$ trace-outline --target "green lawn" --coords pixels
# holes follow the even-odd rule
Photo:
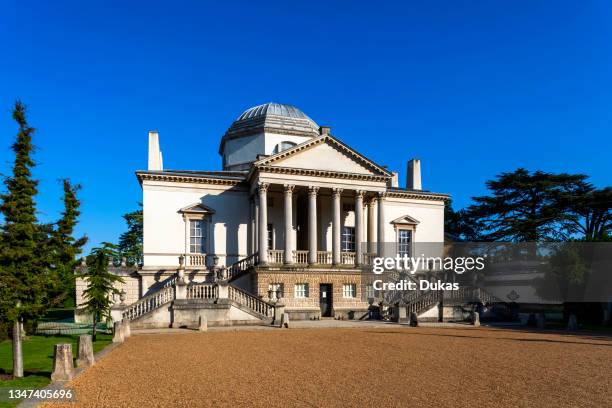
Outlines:
[[[72,343],[73,356],[76,361],[78,335],[52,336],[46,336],[36,335],[27,337],[23,344],[24,372],[24,378],[11,380],[0,380],[0,387],[21,388],[40,388],[46,386],[50,381],[50,377],[52,370],[54,345],[60,343]],[[0,373],[8,374],[12,373],[12,342],[9,340],[0,342]],[[94,344],[94,353],[98,352],[111,343],[113,335],[98,333],[97,340]],[[17,405],[12,403],[0,402],[0,408],[11,407]]]

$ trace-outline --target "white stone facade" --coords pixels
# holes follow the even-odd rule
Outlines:
[[[404,189],[397,187],[397,175],[378,165],[332,136],[327,128],[319,127],[296,108],[285,105],[267,104],[247,110],[230,128],[223,138],[219,151],[225,164],[223,171],[163,171],[160,152],[150,150],[149,157],[158,158],[154,168],[136,172],[143,191],[144,229],[144,263],[140,271],[140,297],[148,293],[153,284],[174,274],[179,267],[179,256],[183,260],[187,280],[191,282],[207,281],[216,256],[219,266],[229,266],[249,256],[257,256],[256,265],[247,276],[234,283],[264,300],[272,283],[282,284],[288,310],[317,314],[320,303],[319,285],[323,282],[333,285],[334,311],[367,309],[360,273],[374,255],[394,256],[391,244],[398,242],[400,230],[410,230],[410,242],[444,242],[444,208],[447,195],[421,190],[420,162],[412,161],[409,184],[418,188]],[[205,242],[195,253],[190,245],[194,233],[190,228],[191,220],[203,220]],[[294,298],[295,283],[309,284],[307,298]],[[345,284],[356,284],[355,299],[343,299],[342,289]],[[159,149],[159,140],[152,140],[150,149]]]

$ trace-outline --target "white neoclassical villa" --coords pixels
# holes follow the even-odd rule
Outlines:
[[[125,276],[124,296],[119,304],[123,317],[145,326],[189,325],[205,314],[210,324],[226,324],[273,319],[275,307],[282,303],[292,318],[301,319],[327,317],[361,318],[375,293],[364,272],[373,256],[382,252],[385,243],[394,243],[397,253],[409,253],[415,242],[444,242],[444,208],[447,195],[422,190],[419,159],[409,160],[406,186],[399,187],[397,174],[369,159],[332,135],[329,127],[320,126],[294,106],[268,103],[245,110],[231,125],[220,140],[219,151],[223,165],[220,171],[171,170],[164,168],[157,131],[149,133],[148,169],[135,172],[143,190],[144,232],[144,262],[139,268],[121,267],[117,271]],[[79,298],[84,285],[81,281],[76,291]]]

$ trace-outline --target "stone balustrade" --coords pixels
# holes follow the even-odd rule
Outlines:
[[[189,299],[214,299],[218,297],[217,288],[214,284],[207,284],[199,283],[197,284],[192,284],[187,287],[186,298]]]

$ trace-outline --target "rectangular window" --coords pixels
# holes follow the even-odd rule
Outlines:
[[[267,229],[268,245],[268,249],[276,249],[274,248],[273,231],[273,224],[268,224]]]
[[[356,296],[356,285],[354,284],[344,284],[343,287],[343,298],[355,298]]]
[[[282,298],[284,295],[284,285],[281,283],[272,283],[268,285],[268,293],[270,296],[270,291],[272,291],[276,293],[270,297],[273,297],[277,296],[276,294],[279,290]]]
[[[412,231],[408,230],[403,230],[399,229],[398,232],[398,255],[403,257],[404,255],[411,256]]]
[[[295,284],[295,288],[294,295],[295,298],[307,298],[309,295],[309,288],[307,283],[297,283],[299,284]]]
[[[376,296],[375,289],[374,291],[374,286],[371,284],[367,284],[365,288],[365,290],[366,300],[371,298],[375,298]]]
[[[341,243],[341,248],[342,252],[355,252],[355,227],[348,227],[344,226],[342,230]]]
[[[190,253],[206,253],[207,229],[207,225],[206,220],[190,220]]]

